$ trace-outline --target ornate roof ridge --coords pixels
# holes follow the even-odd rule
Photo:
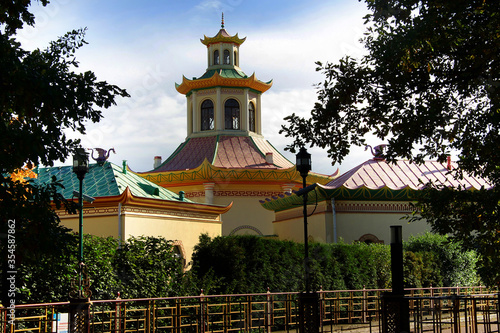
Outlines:
[[[207,37],[205,34],[203,39],[200,39],[201,43],[207,46],[211,44],[221,42],[234,43],[238,45],[241,45],[246,39],[246,37],[242,38],[238,38],[238,32],[236,35],[232,36],[222,27],[217,34],[213,37]]]
[[[266,91],[271,88],[273,81],[265,82],[261,81],[255,78],[255,72],[250,76],[246,78],[227,78],[220,75],[218,71],[215,71],[213,75],[209,78],[191,80],[183,76],[183,81],[180,85],[176,83],[176,89],[179,93],[186,94],[193,90],[213,87],[220,86],[234,87],[249,88],[256,90],[262,93]]]

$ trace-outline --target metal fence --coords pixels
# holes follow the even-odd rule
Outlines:
[[[177,297],[146,299],[93,300],[90,309],[90,333],[132,332],[141,332],[145,333],[160,332],[172,333],[187,332],[199,333],[210,332],[286,332],[298,330],[298,293],[267,293],[257,294],[231,295],[203,295],[188,297]],[[456,287],[454,288],[438,288],[406,289],[409,302],[412,332],[499,332],[499,310],[498,295],[483,287]],[[363,330],[367,332],[381,332],[381,295],[390,290],[364,289],[362,290],[319,291],[321,326],[322,332],[333,332],[343,330]],[[69,301],[60,303],[19,305],[14,308],[15,319],[11,321],[12,317],[11,309],[0,309],[0,333],[31,332],[61,332],[67,329],[67,322],[57,320],[58,314],[69,313]]]

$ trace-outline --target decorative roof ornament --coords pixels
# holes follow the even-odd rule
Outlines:
[[[109,157],[111,151],[116,154],[114,148],[109,148],[111,149],[107,150],[100,148],[90,148],[87,150],[92,150],[92,154],[91,157],[96,161],[98,165],[102,165],[106,162]],[[94,150],[97,151],[98,155],[97,157],[94,157]]]
[[[207,46],[210,44],[222,42],[227,43],[233,43],[237,45],[241,45],[246,39],[246,37],[244,38],[239,38],[237,34],[233,36],[229,35],[229,33],[225,30],[224,19],[224,15],[222,12],[221,28],[217,34],[213,37],[207,37],[205,34],[203,39],[200,39],[203,44]]]
[[[370,145],[366,145],[365,147],[365,151],[368,150],[369,147],[374,158],[372,159],[377,160],[385,160],[384,153],[383,155],[384,150],[387,145],[388,144],[382,144],[378,145],[373,147],[373,149]]]

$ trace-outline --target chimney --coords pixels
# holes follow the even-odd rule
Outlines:
[[[153,168],[155,169],[159,167],[161,165],[162,161],[162,157],[160,156],[155,156],[154,159],[154,163]]]
[[[273,153],[271,152],[267,152],[265,157],[266,163],[267,164],[274,164],[273,159]]]
[[[451,156],[447,156],[447,170],[451,171],[452,168],[451,163]]]

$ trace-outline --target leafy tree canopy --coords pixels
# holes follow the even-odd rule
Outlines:
[[[115,104],[115,98],[128,96],[126,91],[114,85],[98,80],[92,71],[75,72],[78,66],[75,56],[76,50],[85,44],[84,36],[85,29],[74,30],[59,38],[43,50],[25,51],[16,39],[16,32],[26,24],[31,26],[35,25],[35,17],[29,10],[30,0],[22,1],[0,1],[0,8],[0,224],[1,241],[7,237],[7,226],[10,221],[15,221],[17,265],[31,261],[36,262],[39,256],[52,256],[57,259],[61,254],[61,245],[68,241],[67,229],[61,227],[57,216],[52,209],[51,202],[59,206],[66,204],[65,199],[57,195],[58,183],[36,185],[15,178],[11,178],[9,174],[16,173],[26,165],[29,169],[34,165],[43,164],[51,167],[56,160],[64,161],[80,144],[79,140],[68,139],[65,134],[65,130],[72,130],[85,134],[85,121],[98,122],[102,117],[101,108],[107,108]],[[2,259],[6,258],[6,241],[0,243]],[[44,7],[49,1],[39,0]]]
[[[500,183],[500,155],[498,150],[500,138],[500,8],[496,0],[365,0],[371,13],[365,17],[366,33],[362,41],[368,53],[359,60],[347,56],[336,63],[317,63],[317,70],[325,75],[325,80],[318,85],[318,99],[308,119],[293,114],[285,118],[287,124],[282,127],[281,132],[295,139],[288,149],[293,150],[306,144],[326,148],[334,163],[340,162],[349,154],[351,146],[364,146],[368,135],[374,135],[389,144],[384,154],[389,161],[400,157],[421,163],[424,159],[437,159],[443,162],[452,151],[458,154],[458,178],[462,171],[484,178],[497,188]],[[444,197],[436,188],[423,196],[420,207],[422,214],[431,224],[434,230],[455,235],[467,245],[477,248],[485,261],[493,260],[500,265],[500,249],[499,192],[496,188],[486,194],[457,189],[448,191]],[[485,249],[483,244],[495,244],[496,250],[492,247]],[[487,197],[487,202],[477,201]],[[498,276],[492,280],[500,281]]]

